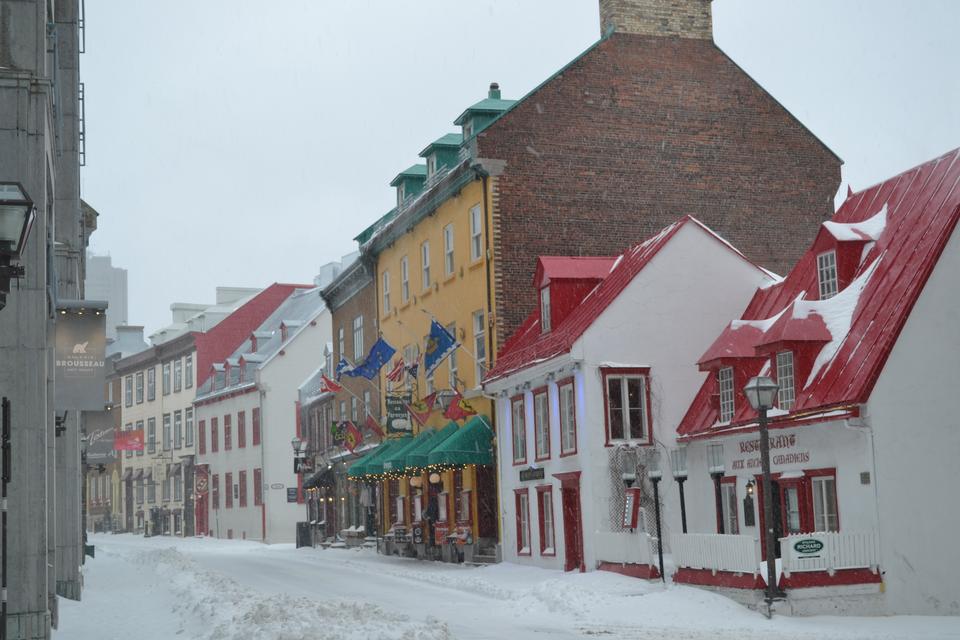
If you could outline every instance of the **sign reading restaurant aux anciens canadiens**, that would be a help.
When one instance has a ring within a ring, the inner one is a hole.
[[[105,313],[106,303],[90,301],[65,301],[59,306],[56,318],[55,366],[55,405],[57,409],[104,411],[105,357],[106,340],[105,331]]]

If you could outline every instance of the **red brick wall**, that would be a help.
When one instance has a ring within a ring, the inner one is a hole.
[[[334,365],[345,355],[349,361],[358,364],[364,359],[354,359],[353,321],[356,316],[363,315],[363,352],[365,356],[378,338],[379,327],[376,312],[376,288],[372,280],[332,313]],[[353,394],[362,400],[364,391],[369,391],[371,395],[371,413],[376,419],[380,419],[380,401],[375,386],[379,383],[376,377],[372,382],[360,377],[343,376],[340,381],[345,390],[337,393],[335,397],[337,416],[340,420],[339,409],[340,401],[344,401],[349,413]],[[338,347],[338,331],[341,326],[344,330],[344,340],[345,354],[341,354]],[[358,408],[359,412],[358,426],[362,429],[365,418],[361,403]]]
[[[601,43],[479,135],[477,156],[507,162],[497,184],[494,239],[498,266],[497,299],[499,344],[520,324],[537,302],[531,286],[537,254],[600,255],[620,252],[688,213],[698,217],[762,265],[783,274],[791,268],[814,236],[820,222],[831,215],[840,177],[840,161],[709,40],[666,38],[617,33]]]

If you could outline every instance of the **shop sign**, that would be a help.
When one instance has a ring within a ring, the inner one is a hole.
[[[801,448],[797,434],[770,435],[770,457],[771,467],[780,467],[808,463],[811,458],[810,450]],[[747,440],[736,443],[733,457],[730,468],[734,470],[754,469],[759,471],[761,467],[760,449],[759,438]]]
[[[536,480],[541,480],[545,478],[545,472],[544,468],[536,468],[530,467],[530,468],[521,470],[519,473],[519,478],[521,482]]]
[[[105,312],[75,312],[69,311],[65,309],[56,316],[55,359],[55,406],[59,409],[71,409],[93,411],[104,411],[105,357],[106,338],[105,333]]]
[[[434,532],[435,544],[439,546],[445,543],[448,533],[448,526],[436,525],[434,528]]]
[[[803,557],[820,557],[811,555],[819,553],[824,548],[824,543],[821,541],[814,538],[806,538],[793,543],[793,549]]]
[[[412,425],[407,408],[412,401],[412,393],[405,394],[388,394],[385,401],[386,411],[386,429],[388,434],[395,433],[412,433]]]
[[[293,503],[297,502],[297,487],[287,487],[287,503]]]

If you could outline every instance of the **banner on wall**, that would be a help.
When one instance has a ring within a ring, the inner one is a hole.
[[[106,303],[97,301],[62,301],[57,310],[56,317],[55,358],[55,405],[58,410],[72,410],[103,411],[105,403],[105,351],[106,347],[105,318]]]

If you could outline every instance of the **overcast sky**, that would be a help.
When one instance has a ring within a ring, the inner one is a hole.
[[[101,213],[90,247],[129,271],[129,321],[152,331],[168,323],[170,302],[213,302],[215,286],[265,286],[274,281],[310,283],[319,266],[355,249],[352,237],[392,207],[396,194],[387,184],[429,142],[454,128],[451,121],[467,106],[483,97],[491,80],[500,82],[504,98],[519,98],[599,38],[598,0],[258,0],[86,0],[86,52],[81,58],[81,76],[86,85],[87,166],[82,170],[82,197]],[[960,3],[949,0],[716,0],[713,5],[715,42],[844,160],[843,178],[858,190],[960,145],[960,50],[956,45]]]

